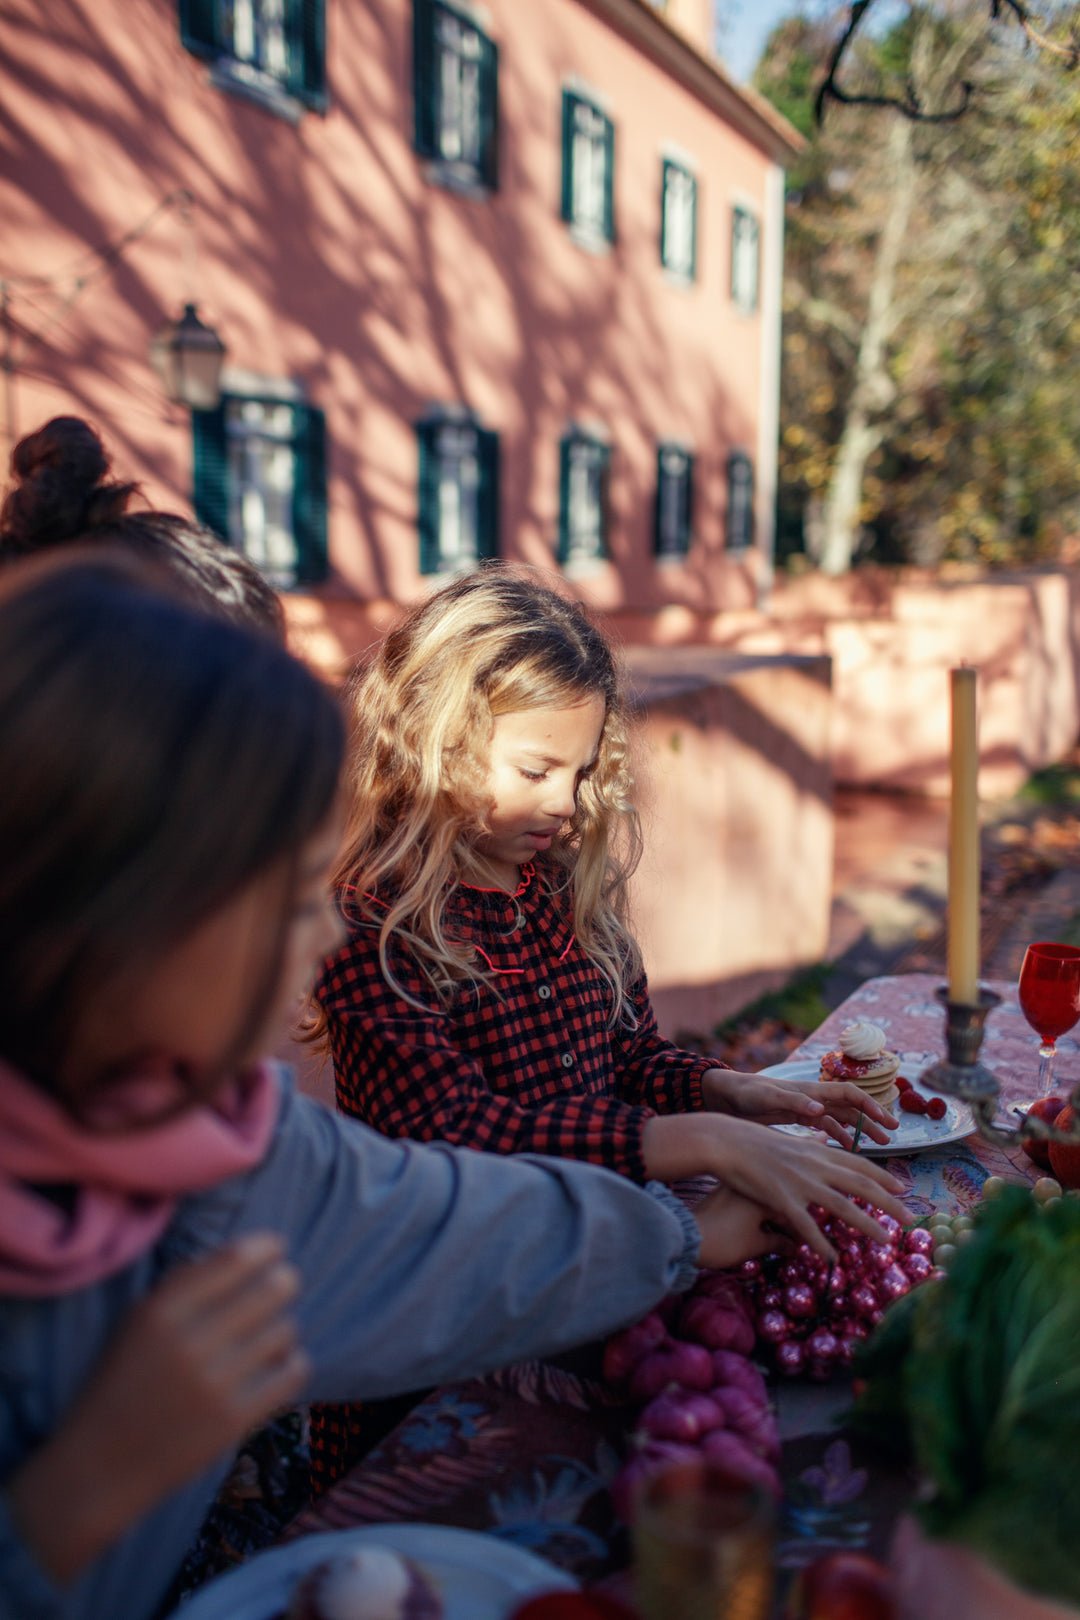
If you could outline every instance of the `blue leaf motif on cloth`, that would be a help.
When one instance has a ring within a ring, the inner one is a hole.
[[[427,1403],[403,1423],[398,1438],[399,1446],[416,1458],[437,1454],[456,1453],[478,1432],[478,1420],[484,1418],[487,1408],[481,1403],[460,1400],[448,1393],[434,1405]]]
[[[589,1559],[604,1561],[608,1550],[602,1538],[577,1521],[586,1503],[600,1490],[604,1489],[618,1463],[608,1446],[599,1447],[595,1471],[573,1459],[551,1457],[545,1461],[556,1468],[552,1475],[545,1474],[543,1466],[534,1469],[531,1478],[511,1485],[502,1495],[491,1493],[488,1499],[491,1522],[489,1533],[548,1556],[552,1561],[572,1569]]]

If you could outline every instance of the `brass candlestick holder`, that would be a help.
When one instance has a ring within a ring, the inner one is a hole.
[[[920,1084],[940,1094],[957,1098],[971,1107],[979,1135],[1000,1146],[1016,1146],[1027,1140],[1041,1140],[1075,1144],[1080,1142],[1080,1081],[1073,1090],[1069,1099],[1076,1117],[1070,1130],[1060,1131],[1051,1123],[1026,1115],[1019,1127],[1011,1128],[995,1123],[1000,1095],[1000,1083],[995,1075],[978,1057],[984,1036],[986,1016],[1001,1002],[1001,996],[980,987],[977,1005],[952,1001],[945,986],[936,991],[936,997],[946,1010],[946,1040],[948,1057],[920,1075]]]

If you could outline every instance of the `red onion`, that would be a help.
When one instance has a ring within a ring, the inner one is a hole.
[[[628,1379],[634,1367],[649,1353],[670,1342],[667,1330],[658,1313],[652,1312],[639,1322],[611,1337],[604,1348],[603,1375],[610,1382],[619,1384]]]
[[[805,1352],[803,1342],[796,1340],[787,1340],[776,1344],[775,1355],[778,1368],[785,1376],[796,1376],[805,1370]]]
[[[903,1236],[903,1229],[899,1221],[889,1213],[877,1212],[875,1217],[879,1225],[887,1234],[890,1244],[894,1246],[899,1243]]]
[[[703,1434],[723,1425],[725,1421],[725,1412],[718,1400],[701,1392],[672,1389],[664,1392],[650,1402],[641,1413],[638,1426],[640,1432],[655,1440],[673,1441],[691,1444],[699,1439]]]
[[[755,1339],[754,1330],[740,1302],[736,1309],[718,1298],[694,1297],[686,1304],[679,1320],[679,1330],[693,1340],[712,1349],[731,1349],[747,1354],[753,1349]]]
[[[670,1347],[655,1350],[638,1362],[630,1377],[629,1390],[633,1399],[644,1402],[650,1400],[672,1384],[688,1389],[709,1390],[713,1381],[713,1371],[709,1352],[702,1346],[681,1341],[673,1341]]]
[[[807,1283],[792,1283],[783,1292],[783,1310],[790,1318],[811,1318],[817,1313],[817,1300],[813,1290]]]
[[[776,1470],[764,1459],[756,1455],[739,1436],[728,1430],[717,1430],[704,1437],[700,1449],[709,1462],[721,1468],[734,1479],[762,1487],[778,1500],[782,1493]]]
[[[775,1461],[779,1455],[779,1442],[776,1421],[770,1409],[737,1388],[717,1390],[715,1397],[717,1404],[722,1410],[727,1426],[742,1437],[755,1453]]]
[[[894,1263],[887,1268],[881,1275],[878,1281],[878,1285],[883,1295],[890,1300],[898,1299],[909,1291],[910,1285],[909,1277],[899,1265]]]
[[[933,1234],[924,1228],[915,1228],[907,1233],[904,1243],[904,1249],[906,1254],[932,1255],[934,1244]]]
[[[840,1344],[835,1334],[829,1328],[819,1327],[805,1341],[806,1353],[811,1360],[823,1363],[832,1363],[839,1354]]]
[[[790,1337],[792,1329],[792,1323],[782,1312],[774,1310],[766,1310],[758,1319],[758,1330],[761,1336],[774,1343]]]
[[[849,1297],[852,1308],[861,1316],[869,1320],[878,1307],[878,1298],[874,1289],[868,1282],[861,1282],[851,1290]]]
[[[903,1268],[911,1282],[915,1284],[925,1281],[930,1277],[933,1271],[933,1265],[930,1257],[927,1253],[915,1252],[903,1256]]]
[[[712,1352],[711,1358],[715,1377],[715,1384],[712,1392],[715,1397],[715,1386],[740,1388],[753,1399],[767,1405],[768,1398],[765,1380],[759,1369],[744,1356],[729,1350],[717,1350]]]

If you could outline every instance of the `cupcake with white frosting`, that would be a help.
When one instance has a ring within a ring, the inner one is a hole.
[[[880,1105],[887,1108],[897,1099],[898,1091],[895,1083],[900,1061],[899,1054],[887,1049],[885,1031],[869,1021],[860,1020],[848,1026],[841,1032],[838,1048],[825,1054],[821,1061],[821,1080],[826,1081],[849,1081],[855,1083]]]

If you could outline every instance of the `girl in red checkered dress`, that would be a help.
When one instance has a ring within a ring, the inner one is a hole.
[[[768,1122],[819,1124],[841,1141],[861,1113],[867,1134],[882,1142],[896,1121],[850,1084],[793,1085],[733,1072],[661,1038],[651,1007],[639,947],[627,924],[627,885],[639,852],[639,823],[633,807],[627,701],[613,652],[584,610],[524,573],[493,565],[452,582],[399,622],[359,673],[351,694],[354,743],[348,830],[336,880],[349,941],[327,964],[316,989],[317,1020],[333,1054],[338,1106],[389,1135],[446,1141],[499,1154],[534,1153],[585,1158],[641,1182],[714,1175],[762,1207],[771,1219],[824,1253],[828,1249],[808,1206],[821,1205],[873,1233],[879,1229],[852,1196],[904,1216],[893,1177],[868,1160],[761,1128]],[[378,1439],[390,1420],[352,1408],[323,1408],[312,1413],[313,1487],[324,1488]]]
[[[820,1125],[843,1143],[860,1114],[871,1138],[884,1143],[896,1121],[851,1084],[793,1084],[734,1072],[659,1037],[637,944],[627,924],[627,884],[639,851],[638,819],[633,809],[627,700],[613,651],[583,610],[525,573],[497,565],[457,579],[407,615],[387,636],[355,681],[351,699],[355,736],[349,827],[337,881],[350,939],[326,966],[316,993],[333,1056],[339,1107],[391,1135],[438,1139],[498,1153],[540,1152],[588,1159],[643,1182],[713,1174],[769,1210],[775,1220],[821,1251],[824,1243],[807,1206],[819,1204],[869,1230],[871,1219],[848,1201],[851,1195],[880,1203],[893,1178],[865,1160],[760,1127],[786,1121]]]

